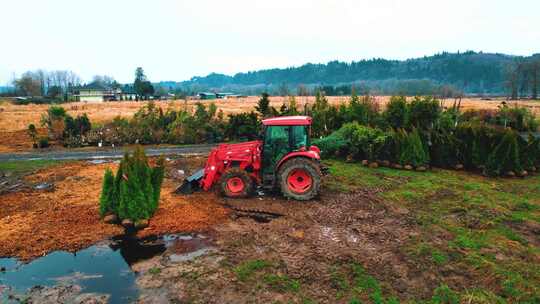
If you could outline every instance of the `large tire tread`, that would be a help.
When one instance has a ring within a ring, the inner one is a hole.
[[[321,178],[322,176],[319,164],[313,160],[306,158],[302,157],[298,157],[289,160],[282,164],[278,172],[277,176],[278,180],[278,184],[280,188],[283,195],[288,198],[304,201],[313,199],[318,195],[321,185]],[[290,190],[287,183],[287,177],[291,171],[298,168],[302,168],[306,170],[311,176],[313,182],[310,190],[302,194],[296,193]]]
[[[222,174],[219,180],[219,192],[222,196],[234,198],[245,198],[250,196],[253,192],[255,187],[254,182],[247,172],[239,168],[230,168]],[[241,178],[245,185],[244,190],[240,193],[231,193],[227,186],[227,180],[234,177],[237,177]]]

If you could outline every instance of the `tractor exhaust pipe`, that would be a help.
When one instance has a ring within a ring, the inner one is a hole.
[[[182,184],[174,191],[174,193],[179,194],[192,194],[192,193],[201,189],[200,184],[201,179],[204,177],[204,169],[199,169],[194,173],[190,176],[186,178]]]

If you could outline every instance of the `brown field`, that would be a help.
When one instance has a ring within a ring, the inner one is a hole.
[[[24,131],[31,123],[39,125],[41,115],[46,112],[48,105],[14,105],[8,102],[0,102],[0,152],[10,152],[25,151],[31,149],[30,140]],[[123,101],[123,102],[91,103],[84,102],[68,103],[61,105],[73,116],[87,113],[93,123],[102,123],[110,121],[117,116],[132,117],[146,102]],[[214,102],[225,114],[246,112],[253,111],[259,97],[252,96],[243,98],[211,101],[202,101],[206,103]],[[466,98],[461,101],[462,110],[473,109],[496,109],[504,99],[484,100],[477,98]],[[178,100],[176,101],[157,101],[156,103],[164,110],[186,106],[190,108],[197,102],[196,100],[184,101]],[[527,107],[536,115],[540,115],[540,103],[533,101],[510,101],[510,105],[518,104]],[[315,96],[304,97],[295,97],[299,108],[303,107],[307,103],[314,103]],[[344,103],[350,100],[348,96],[328,96],[329,103],[336,104]],[[288,101],[288,97],[271,97],[271,105],[278,108],[284,103]],[[383,107],[389,101],[389,96],[374,96],[375,100]],[[443,101],[445,106],[450,106],[454,103],[454,99],[447,99]]]

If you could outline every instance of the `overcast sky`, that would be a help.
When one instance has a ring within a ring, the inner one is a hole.
[[[444,1],[422,0],[342,0],[190,0],[1,0],[0,19],[0,85],[8,83],[12,77],[30,69],[69,69],[77,73],[86,81],[96,74],[110,75],[121,82],[132,82],[135,67],[142,65],[151,81],[170,80],[180,81],[214,72],[230,74],[266,68],[296,66],[309,62],[322,63],[332,60],[350,61],[376,57],[400,59],[429,55],[443,51],[470,50],[525,55],[540,52],[540,0],[451,0]]]

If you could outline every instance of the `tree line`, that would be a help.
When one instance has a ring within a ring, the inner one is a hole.
[[[507,94],[511,96],[512,90],[508,82],[514,83],[522,97],[526,91],[532,89],[530,77],[537,76],[540,54],[526,57],[468,51],[463,53],[443,53],[414,59],[402,60],[373,59],[349,62],[332,61],[325,64],[306,64],[301,66],[281,69],[270,69],[237,74],[230,76],[214,73],[204,77],[194,77],[190,80],[177,85],[184,90],[197,89],[234,89],[248,93],[264,91],[281,95],[296,94],[300,95],[307,94],[313,95],[321,87],[325,87],[328,95],[350,95],[344,88],[355,86],[358,92],[363,91],[374,95],[381,94],[429,95],[441,90],[445,87],[452,87],[454,91],[469,94],[502,95]],[[529,85],[523,85],[528,79]],[[335,88],[332,93],[328,88]],[[523,75],[527,70],[527,77]],[[515,80],[511,79],[514,74]]]
[[[314,95],[319,91],[324,91],[326,95],[339,96],[351,95],[353,89],[359,94],[382,95],[435,95],[443,98],[461,96],[467,94],[486,95],[505,95],[512,99],[523,98],[538,99],[538,88],[540,84],[540,53],[526,57],[468,51],[464,53],[443,53],[432,56],[401,61],[397,60],[375,59],[347,62],[332,61],[326,64],[307,64],[297,67],[263,70],[238,74],[231,76],[213,73],[204,77],[194,77],[188,81],[151,83],[141,67],[136,69],[133,83],[121,85],[110,76],[95,76],[90,84],[95,83],[135,91],[141,100],[153,95],[162,96],[171,92],[179,97],[192,96],[202,91],[230,91],[250,95],[258,95],[264,92],[282,96],[297,95],[301,96]],[[44,96],[55,98],[62,95],[67,96],[70,88],[80,85],[82,80],[75,73],[68,71],[51,71],[38,70],[26,72],[14,82],[16,96]]]

